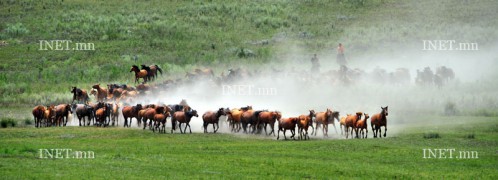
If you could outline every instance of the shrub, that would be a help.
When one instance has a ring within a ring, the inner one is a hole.
[[[6,128],[10,126],[11,127],[15,127],[17,125],[17,121],[15,119],[9,118],[4,118],[0,121],[0,125],[2,128]]]
[[[7,29],[6,27],[5,32],[10,38],[20,37],[29,33],[29,30],[21,23],[18,23],[14,24],[7,24]]]
[[[441,136],[437,133],[425,133],[423,137],[426,139],[441,138]]]
[[[449,116],[453,116],[457,114],[456,104],[452,102],[448,102],[445,104],[444,111],[444,115]]]

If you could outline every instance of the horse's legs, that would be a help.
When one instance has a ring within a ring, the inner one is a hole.
[[[385,126],[384,137],[386,137],[387,129],[387,123]]]
[[[286,128],[285,130],[284,128],[283,133],[285,139],[286,141],[286,134],[285,136]]]
[[[280,129],[278,129],[277,134],[277,140],[279,140],[279,135]]]
[[[217,127],[215,131],[213,132],[216,133],[219,129],[219,123],[216,123],[216,127]],[[213,127],[214,129],[214,125],[213,123]]]
[[[333,125],[333,126],[336,132],[337,135],[338,133],[337,129],[334,122]]]
[[[317,136],[318,129],[319,127],[319,125],[318,122],[315,128],[315,136]]]
[[[192,133],[191,128],[191,127],[188,122],[186,128],[187,126],[189,127],[190,135]],[[185,131],[186,129],[185,127]]]

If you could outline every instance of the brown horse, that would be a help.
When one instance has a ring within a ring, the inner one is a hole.
[[[161,132],[166,133],[165,126],[166,126],[167,118],[169,115],[170,117],[170,112],[156,112],[158,113],[154,115],[155,126],[156,130],[157,128],[160,134]],[[161,126],[161,127],[158,126],[162,125]]]
[[[376,138],[378,134],[378,132],[382,133],[380,128],[383,126],[385,127],[384,137],[386,137],[387,127],[387,126],[388,107],[389,106],[384,107],[381,107],[382,111],[378,114],[374,114],[371,118],[371,125],[374,136],[374,138]],[[380,138],[383,136],[379,135]],[[375,126],[375,130],[374,128]]]
[[[34,107],[32,111],[32,112],[34,119],[35,123],[35,127],[41,127],[42,123],[43,118],[44,120],[44,115],[46,108],[44,106],[40,105],[35,107]]]
[[[140,127],[141,123],[144,123],[144,128],[143,128],[144,130],[147,124],[146,121],[146,113],[149,109],[153,109],[152,108],[148,108],[144,107],[144,108],[138,111],[137,125]]]
[[[49,105],[51,106],[47,107],[44,113],[45,125],[46,127],[51,126],[53,125],[55,117],[55,106],[53,105]]]
[[[105,127],[106,115],[107,108],[108,107],[104,106],[103,107],[96,110],[95,114],[96,122],[98,123],[98,127],[99,126]]]
[[[215,111],[208,111],[204,113],[202,117],[203,119],[204,134],[205,133],[207,133],[207,127],[209,124],[213,124],[213,129],[215,134],[219,128],[219,119],[222,115],[226,115],[225,110],[224,108],[219,108],[218,111],[214,112]],[[215,126],[216,123],[216,128]]]
[[[304,135],[304,139],[306,140],[306,138],[310,139],[309,135],[308,134],[308,130],[310,126],[311,126],[313,122],[312,119],[315,115],[315,111],[313,110],[309,110],[309,114],[307,115],[301,115],[298,117],[299,119],[298,125],[299,139],[302,139]],[[313,135],[313,132],[312,133]]]
[[[316,136],[318,132],[318,128],[322,125],[322,129],[324,136],[328,136],[328,128],[329,120],[332,115],[332,109],[331,111],[328,107],[327,110],[324,112],[320,112],[316,114],[316,120],[315,118],[316,123],[315,132],[315,136]]]
[[[147,77],[149,81],[155,79],[157,75],[157,71],[159,71],[161,74],[162,76],[162,69],[157,65],[153,65],[147,66],[143,64],[141,66],[141,70],[146,70],[148,74]]]
[[[79,126],[82,126],[81,122],[83,118],[83,126],[85,126],[85,117],[88,117],[88,124],[86,125],[90,125],[90,122],[93,117],[95,113],[93,107],[85,104],[74,104],[73,107],[74,112],[75,112],[77,117],[79,121]]]
[[[119,123],[118,124],[119,116],[119,106],[115,101],[113,104],[112,102],[111,117],[113,127],[115,125],[117,125],[118,127]]]
[[[356,122],[356,127],[358,130],[356,131],[358,131],[360,136],[362,137],[360,138],[367,138],[368,134],[368,130],[367,121],[369,117],[369,115],[365,113],[364,114],[364,119],[362,119]],[[364,129],[365,131],[365,132],[363,131]]]
[[[55,107],[55,116],[56,126],[61,126],[63,123],[63,126],[66,126],[68,120],[68,116],[70,112],[72,114],[71,106],[68,104],[60,104]]]
[[[282,131],[285,139],[286,140],[285,132],[288,130],[290,130],[292,134],[291,138],[295,139],[295,129],[297,122],[298,124],[299,118],[297,117],[291,117],[289,118],[283,118],[279,120],[277,135],[277,141],[279,138],[279,132]]]
[[[196,110],[193,110],[189,111],[185,111],[187,112],[182,111],[178,111],[173,114],[172,117],[172,128],[171,132],[172,134],[175,129],[177,120],[179,123],[179,128],[181,133],[186,133],[186,129],[188,125],[190,132],[191,133],[192,133],[191,128],[189,124],[191,119],[193,116],[198,117],[197,111]],[[184,122],[186,125],[183,131],[182,132],[181,126]]]
[[[332,113],[330,117],[329,116],[329,120],[328,123],[333,125],[334,128],[336,132],[337,135],[338,133],[335,125],[335,121],[334,120],[335,118],[338,123],[341,120],[339,119],[340,113],[337,111],[332,111]]]
[[[105,101],[108,95],[108,93],[107,89],[103,88],[100,87],[100,84],[96,84],[91,87],[96,90],[97,94],[96,93],[97,99],[97,101],[100,102],[104,102],[104,99]]]
[[[347,116],[349,116],[352,114],[348,114],[344,117],[342,117],[341,116],[340,121],[341,135],[343,135],[343,131],[344,133],[346,129],[345,128],[346,124],[346,120]]]
[[[243,112],[241,109],[235,108],[228,112],[227,113],[227,122],[228,120],[230,127],[231,125],[231,131],[234,132],[238,132],[240,131],[242,127],[241,126],[241,117]]]
[[[135,105],[137,106],[124,106],[122,110],[122,112],[124,119],[124,126],[122,127],[130,127],[132,123],[132,119],[135,118],[137,119],[137,123],[139,127],[140,126],[139,111],[142,110],[142,105],[140,104]],[[130,118],[130,122],[128,124],[128,118]]]
[[[134,72],[135,74],[135,83],[139,83],[139,79],[142,78],[144,83],[147,82],[148,74],[147,70],[140,70],[138,66],[134,65],[133,65],[130,70],[130,72]]]
[[[358,130],[356,126],[357,121],[359,121],[360,120],[363,113],[361,112],[357,112],[356,114],[349,116],[346,117],[345,123],[346,131],[345,129],[346,137],[347,138],[348,138],[349,130],[350,127],[351,129],[351,136],[353,136],[353,131],[357,132],[356,133],[356,138],[358,138]]]
[[[264,128],[265,132],[266,135],[271,135],[273,133],[274,137],[275,136],[274,131],[274,125],[277,120],[281,118],[280,112],[276,111],[262,111],[264,112],[260,112],[258,117],[257,118],[257,122],[256,127],[259,127],[260,124],[264,124]],[[270,124],[271,132],[268,134],[267,133],[267,125]]]
[[[71,93],[73,93],[73,98],[72,103],[76,100],[80,102],[84,103],[88,102],[89,98],[89,97],[86,91],[78,88],[76,87],[72,87]]]
[[[165,113],[165,112],[165,108],[164,106],[152,105],[148,105],[145,107],[149,106],[149,108],[147,108],[144,115],[142,116],[144,124],[144,129],[146,128],[147,124],[147,120],[149,120],[149,125],[148,123],[149,129],[150,129],[154,131],[153,120],[155,124],[154,118],[155,114],[161,114]],[[166,111],[167,112],[169,112],[170,111]]]

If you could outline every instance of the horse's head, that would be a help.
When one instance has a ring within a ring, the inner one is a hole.
[[[325,112],[326,117],[331,117],[332,116],[332,112],[331,109],[327,108],[326,113]]]
[[[385,116],[388,116],[388,106],[384,107],[381,107],[382,111],[381,114],[385,114]]]
[[[91,87],[95,89],[100,89],[100,84],[96,84]]]
[[[219,116],[226,115],[225,110],[224,108],[219,108],[218,112],[217,110],[217,115]]]
[[[310,113],[309,116],[311,118],[315,116],[316,116],[316,114],[314,110],[309,110]]]
[[[369,119],[370,115],[369,117],[369,114],[364,113],[364,119],[365,121]]]
[[[360,120],[363,114],[362,112],[357,112],[355,113],[358,118],[357,120]]]
[[[129,72],[138,72],[139,70],[138,66],[134,65],[133,64]]]
[[[339,117],[340,115],[339,111],[333,111],[332,113],[332,117],[336,119],[338,123],[340,121]]]
[[[198,117],[198,114],[196,110],[190,110],[192,111],[188,111],[187,114],[192,117],[194,117],[192,116]]]

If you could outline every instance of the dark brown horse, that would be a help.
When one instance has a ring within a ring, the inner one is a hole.
[[[97,91],[96,97],[97,95],[97,101],[100,102],[104,102],[106,99],[108,95],[108,93],[107,89],[100,87],[100,84],[96,84],[91,87]]]
[[[124,106],[122,110],[122,112],[124,119],[124,126],[122,127],[130,127],[132,123],[132,119],[135,118],[137,119],[137,123],[139,127],[140,125],[140,120],[138,117],[138,112],[142,109],[142,105],[140,104],[135,105],[137,106]],[[128,118],[130,118],[130,122],[128,124]]]
[[[222,115],[226,115],[225,113],[225,109],[223,108],[219,108],[218,111],[214,112],[215,111],[208,111],[204,113],[202,117],[203,119],[204,134],[205,133],[207,133],[207,127],[209,124],[213,124],[213,129],[215,134],[219,128],[219,119]],[[216,124],[216,128],[215,126]]]
[[[258,117],[256,127],[258,127],[261,125],[259,124],[264,124],[264,128],[265,132],[266,135],[271,135],[272,133],[275,137],[274,130],[275,122],[279,119],[281,118],[281,113],[278,111],[262,111],[264,112],[260,112]],[[271,130],[272,131],[268,134],[266,129],[268,124],[270,125]]]
[[[35,107],[34,107],[32,111],[32,114],[34,118],[35,123],[35,127],[41,127],[42,123],[43,118],[44,120],[44,115],[46,108],[44,106],[40,105]]]
[[[76,87],[72,87],[71,93],[73,93],[73,97],[72,104],[76,99],[79,102],[85,103],[88,102],[89,98],[89,97],[86,91],[78,88]]]
[[[322,129],[324,136],[328,136],[328,128],[329,120],[332,115],[332,109],[331,111],[328,107],[327,110],[324,112],[320,112],[316,114],[316,118],[315,120],[316,124],[315,131],[315,136],[316,136],[318,132],[318,128],[322,125]]]
[[[369,115],[365,113],[364,114],[364,118],[356,122],[356,127],[358,130],[359,136],[362,138],[367,138],[368,134],[368,130],[367,121],[369,117]]]
[[[183,112],[185,111],[179,111],[175,112],[172,116],[172,127],[171,134],[176,128],[176,122],[180,123],[179,124],[179,128],[181,133],[186,133],[186,129],[188,125],[190,132],[191,133],[192,133],[191,128],[189,124],[193,116],[198,117],[197,111],[195,110],[190,110],[190,111]],[[181,126],[184,122],[186,125],[183,131],[182,132]]]
[[[374,114],[371,118],[371,125],[374,136],[374,138],[378,137],[376,136],[383,137],[377,133],[382,133],[380,128],[383,126],[385,127],[384,137],[386,137],[387,127],[387,126],[388,106],[384,107],[381,107],[382,111],[378,114]]]
[[[148,74],[147,75],[148,81],[150,81],[156,79],[157,74],[158,70],[161,74],[162,76],[162,69],[157,65],[153,65],[147,66],[143,64],[142,63],[141,68],[142,70],[146,70]]]
[[[283,118],[279,120],[277,135],[277,141],[279,138],[279,132],[282,131],[283,131],[284,138],[286,139],[285,132],[288,130],[290,130],[292,134],[291,138],[295,139],[295,129],[297,122],[298,124],[299,118],[297,117],[292,117],[288,118]]]
[[[71,106],[68,104],[60,104],[55,107],[55,116],[56,126],[61,126],[63,123],[63,126],[66,126],[68,119],[69,113],[73,114],[72,113]]]
[[[145,70],[140,70],[138,66],[134,65],[133,65],[130,70],[130,72],[134,72],[135,74],[135,83],[139,83],[139,79],[142,78],[144,83],[147,82],[148,76],[148,72]]]
[[[84,122],[86,121],[85,118],[86,116],[88,120],[88,127],[90,124],[90,122],[93,117],[95,113],[93,107],[85,104],[74,104],[73,107],[75,113],[79,121],[79,126],[82,126],[81,120],[82,121],[83,119],[83,125],[84,127],[86,123]]]
[[[315,115],[315,111],[313,110],[309,110],[309,114],[307,115],[301,115],[297,118],[299,118],[298,127],[299,139],[303,139],[304,136],[304,139],[308,138],[309,140],[308,130],[310,126],[311,126],[313,122],[312,119]],[[313,135],[313,132],[312,133]]]
[[[347,140],[348,136],[350,127],[351,129],[351,136],[353,136],[353,130],[356,134],[356,138],[358,138],[358,131],[356,125],[357,121],[359,121],[360,120],[363,113],[361,112],[357,112],[357,113],[350,116],[347,116],[345,122],[346,131],[345,129],[346,137]]]

